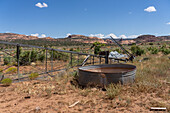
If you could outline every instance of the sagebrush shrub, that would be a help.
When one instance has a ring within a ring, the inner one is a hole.
[[[16,73],[17,69],[18,68],[12,67],[11,67],[7,69],[6,72],[7,73],[11,74]]]
[[[39,74],[37,73],[32,73],[29,75],[29,79],[32,80],[33,80],[39,76]]]
[[[7,86],[11,85],[12,81],[10,78],[6,78],[2,80],[1,83],[6,86]]]
[[[160,51],[158,49],[153,47],[152,49],[151,47],[151,54],[156,54]]]
[[[170,49],[166,48],[162,50],[162,52],[165,56],[166,55],[170,54]]]

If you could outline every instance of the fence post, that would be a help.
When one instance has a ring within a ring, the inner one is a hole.
[[[105,51],[105,64],[108,64],[108,53],[109,52]]]
[[[71,59],[70,63],[72,67],[72,52],[70,55],[70,61]]]
[[[93,57],[93,66],[94,64],[94,55]]]
[[[46,50],[46,56],[45,69],[45,73],[47,73],[47,48]]]
[[[53,76],[53,49],[50,51],[52,51],[51,58],[51,70]]]
[[[101,57],[99,55],[99,61],[101,65]]]
[[[79,65],[79,55],[78,53],[78,58],[77,63],[78,61],[77,65]]]
[[[17,44],[17,54],[16,52],[17,56],[17,69],[18,81],[20,81],[20,75],[19,66],[20,66],[19,62],[20,50],[20,46],[21,45]]]

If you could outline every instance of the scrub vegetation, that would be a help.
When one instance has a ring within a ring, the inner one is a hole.
[[[1,81],[1,83],[11,86],[7,87],[0,87],[0,94],[2,98],[0,100],[1,101],[0,106],[1,112],[7,112],[5,111],[14,112],[36,112],[38,106],[40,112],[101,112],[105,113],[110,112],[149,112],[151,107],[166,107],[168,112],[170,111],[169,102],[170,68],[170,64],[169,53],[170,47],[168,44],[164,45],[155,45],[155,43],[150,43],[147,45],[139,45],[135,44],[131,45],[125,45],[128,51],[136,55],[134,62],[127,62],[130,64],[136,65],[137,69],[135,80],[134,84],[128,84],[124,85],[118,84],[111,84],[108,86],[106,86],[106,91],[104,91],[100,88],[96,87],[82,87],[78,85],[77,78],[77,68],[72,68],[65,71],[59,72],[57,77],[52,77],[48,76],[45,80],[35,80],[36,77],[39,77],[38,73],[31,73],[29,77],[32,80],[16,83],[11,84],[10,80],[6,79],[2,79],[6,82]],[[53,58],[57,60],[63,61],[69,59],[68,54],[63,53],[63,54],[56,52]],[[34,56],[34,58],[38,58],[35,52],[27,52],[22,56],[29,56],[28,61],[32,62],[29,59]],[[102,50],[114,50],[119,49],[105,45],[107,46],[99,48]],[[73,47],[68,48],[74,51],[81,51],[80,48]],[[12,73],[16,72],[16,69],[9,69]],[[120,49],[119,50],[120,53],[124,53]],[[50,51],[48,56],[50,59]],[[42,56],[41,59],[45,59]],[[38,61],[33,61],[34,62]]]

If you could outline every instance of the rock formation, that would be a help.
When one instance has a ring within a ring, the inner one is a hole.
[[[10,33],[0,33],[0,40],[13,40],[20,39],[27,40],[31,40],[38,39],[38,37],[34,36],[29,36],[20,34]]]
[[[70,35],[67,37],[66,38],[71,40],[72,41],[78,41],[84,43],[93,43],[97,41],[97,42],[104,43],[108,43],[106,42],[102,39],[97,37],[90,37],[82,35]]]

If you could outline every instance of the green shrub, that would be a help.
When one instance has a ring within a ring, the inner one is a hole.
[[[106,45],[104,44],[99,43],[101,42],[94,42],[92,46],[91,45],[91,50],[94,46],[94,54],[99,54],[100,50],[101,52],[101,47]]]
[[[117,51],[119,53],[121,53],[121,50],[117,48],[114,50]]]
[[[139,56],[140,56],[146,52],[138,46],[133,45],[130,50],[131,50],[134,55]]]
[[[76,52],[80,52],[80,48],[78,46],[76,49]]]
[[[18,68],[12,67],[11,67],[7,69],[6,72],[7,73],[11,74],[16,73],[17,69]]]
[[[40,75],[37,73],[32,73],[29,75],[29,79],[32,80],[38,77]]]
[[[150,51],[151,51],[152,47],[148,47],[147,50]]]
[[[0,69],[0,72],[3,72],[3,69]]]
[[[157,48],[151,48],[151,54],[157,54],[159,51]]]
[[[136,43],[132,43],[131,45],[136,45]]]
[[[165,56],[166,55],[170,54],[170,49],[166,48],[162,50],[162,52]]]
[[[33,49],[34,50],[30,51],[29,56],[29,61],[30,63],[33,62],[37,61],[38,57],[37,59],[38,55],[38,52]]]
[[[12,81],[10,78],[6,78],[2,80],[1,83],[6,86],[7,86],[11,85]]]
[[[72,49],[71,47],[69,51],[74,51],[73,47]]]
[[[33,49],[32,51],[25,51],[20,53],[20,60],[19,58],[20,65],[30,65],[32,61],[33,62],[36,62],[38,60],[42,62],[43,60],[44,62],[45,57],[45,53],[43,51],[39,53],[37,53],[39,52]]]
[[[150,41],[149,45],[153,45],[152,41],[151,43]]]
[[[3,62],[4,60],[4,65],[6,65],[10,64],[11,60],[12,59],[8,56],[6,57],[4,57]]]
[[[68,61],[69,57],[70,56],[66,53],[55,51],[53,51],[53,60],[59,60]],[[52,56],[52,51],[50,51],[50,55]]]
[[[42,51],[42,53],[39,53],[38,56],[37,60],[41,61],[42,63],[45,59],[45,55]]]
[[[30,64],[29,61],[29,57],[30,51],[25,51],[21,53],[20,52],[20,56],[19,61],[20,65],[29,65]]]

